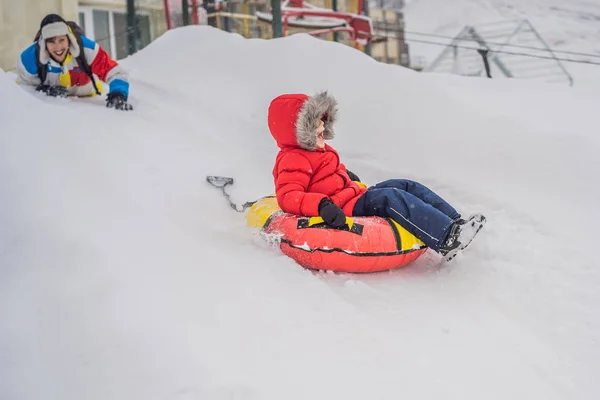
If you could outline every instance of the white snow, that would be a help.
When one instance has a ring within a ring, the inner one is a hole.
[[[301,35],[270,41],[248,40],[207,27],[186,27],[169,32],[123,63],[132,75],[131,101],[136,110],[128,113],[105,109],[104,98],[69,100],[48,99],[14,83],[14,75],[0,72],[0,398],[4,400],[47,399],[75,400],[310,399],[594,399],[600,396],[597,372],[600,368],[600,275],[595,246],[600,214],[598,113],[600,98],[592,89],[425,74],[377,62],[351,48]],[[324,88],[339,99],[341,112],[336,139],[332,141],[346,165],[369,185],[393,177],[416,179],[432,188],[464,213],[483,212],[489,223],[466,252],[447,265],[429,251],[414,264],[392,272],[369,275],[310,273],[266,243],[205,179],[206,175],[229,175],[237,179],[229,193],[238,204],[273,192],[271,171],[277,149],[266,125],[267,106],[273,97],[286,92],[313,93]]]
[[[506,30],[510,21],[529,20],[551,49],[562,51],[592,54],[594,56],[584,56],[562,53],[555,53],[558,58],[589,61],[595,63],[600,63],[600,31],[599,27],[600,15],[600,1],[595,0],[413,0],[403,9],[411,58],[417,64],[429,64],[444,50],[443,46],[418,42],[424,41],[448,44],[451,40],[421,35],[422,33],[454,37],[467,25],[478,27],[483,32],[487,29]],[[593,65],[582,63],[563,62],[564,66],[573,77],[575,85],[582,86],[592,85],[600,86],[600,65]],[[530,58],[507,56],[516,60],[524,69],[527,63],[531,68],[540,68],[540,75],[549,71],[541,70],[553,63]],[[541,52],[525,48],[505,47],[503,51],[549,56],[549,53]],[[540,43],[531,41],[519,43],[518,36],[510,43],[539,48],[544,46]],[[492,39],[485,37],[490,42],[503,42],[506,37]],[[494,28],[484,28],[488,24],[501,24]],[[463,42],[463,46],[473,47],[473,42]],[[531,39],[531,34],[523,36]]]

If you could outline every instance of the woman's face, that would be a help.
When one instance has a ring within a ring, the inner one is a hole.
[[[323,135],[324,131],[324,123],[321,119],[319,122],[319,127],[318,127],[316,132],[317,138],[317,142],[316,146],[321,149],[325,147],[325,140]]]
[[[58,36],[51,38],[46,41],[46,46],[49,53],[54,60],[60,63],[64,61],[68,52],[69,46],[69,41],[67,35]]]

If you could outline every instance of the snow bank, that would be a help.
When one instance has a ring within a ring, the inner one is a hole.
[[[300,35],[270,41],[248,40],[206,27],[189,27],[171,31],[123,63],[132,74],[131,100],[136,111],[126,114],[104,108],[103,99],[61,100],[44,98],[14,84],[12,75],[0,72],[0,194],[0,399],[201,399],[412,398],[595,398],[600,392],[595,373],[600,365],[598,304],[600,278],[594,256],[595,221],[599,221],[598,148],[594,112],[600,101],[591,91],[430,75],[378,63],[348,47]],[[414,178],[436,190],[464,213],[483,212],[490,221],[472,248],[446,266],[432,253],[403,270],[368,276],[314,274],[304,270],[263,242],[204,180],[206,174],[232,175],[237,179],[230,192],[238,203],[272,192],[271,168],[277,149],[267,129],[266,112],[270,99],[283,92],[312,92],[325,89],[339,99],[342,113],[334,142],[347,166],[369,184],[392,177]]]

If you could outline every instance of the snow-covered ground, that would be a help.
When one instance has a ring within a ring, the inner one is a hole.
[[[416,0],[411,0],[404,9],[407,32],[414,32],[454,37],[467,25],[476,26],[528,19],[546,42],[550,48],[561,51],[578,52],[593,54],[597,57],[558,53],[557,57],[600,63],[600,1],[595,0]],[[443,46],[421,43],[411,40],[430,41],[447,44],[450,40],[408,33],[407,35],[412,61],[428,65],[443,50]],[[600,86],[600,65],[593,65],[565,62],[564,66],[573,77],[576,85],[591,85]],[[502,50],[519,53],[542,54],[528,49],[512,47],[507,47]],[[520,44],[535,47],[543,47],[540,43],[533,42]],[[507,37],[488,40],[502,43]],[[522,62],[527,62],[527,58],[520,57]],[[518,43],[518,38],[510,43]],[[464,45],[473,45],[466,41]]]
[[[301,35],[270,41],[248,40],[206,27],[188,27],[169,32],[123,63],[132,75],[131,101],[136,111],[126,113],[105,109],[103,98],[72,100],[48,99],[14,84],[14,75],[0,72],[0,398],[4,400],[55,399],[175,399],[278,399],[597,399],[600,395],[597,373],[600,368],[600,268],[595,254],[600,213],[598,116],[600,97],[591,89],[424,74],[377,62],[351,48]],[[413,178],[433,188],[464,213],[483,212],[490,221],[469,250],[447,265],[429,252],[414,264],[395,271],[369,275],[309,273],[262,241],[258,234],[246,226],[244,216],[231,210],[219,191],[205,183],[206,174],[234,175],[233,200],[240,203],[273,192],[271,170],[277,149],[267,129],[266,112],[270,99],[284,92],[313,92],[326,89],[340,100],[341,113],[336,139],[332,141],[348,167],[369,184],[392,177]]]

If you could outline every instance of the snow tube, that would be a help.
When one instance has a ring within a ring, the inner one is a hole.
[[[304,217],[283,212],[280,208],[274,194],[261,199],[251,206],[245,218],[249,226],[261,229],[265,240],[278,242],[281,251],[305,268],[340,272],[365,273],[384,271],[408,265],[421,256],[427,249],[424,243],[390,218],[370,217],[353,217],[347,219],[347,225],[340,229],[331,228],[319,217]]]

